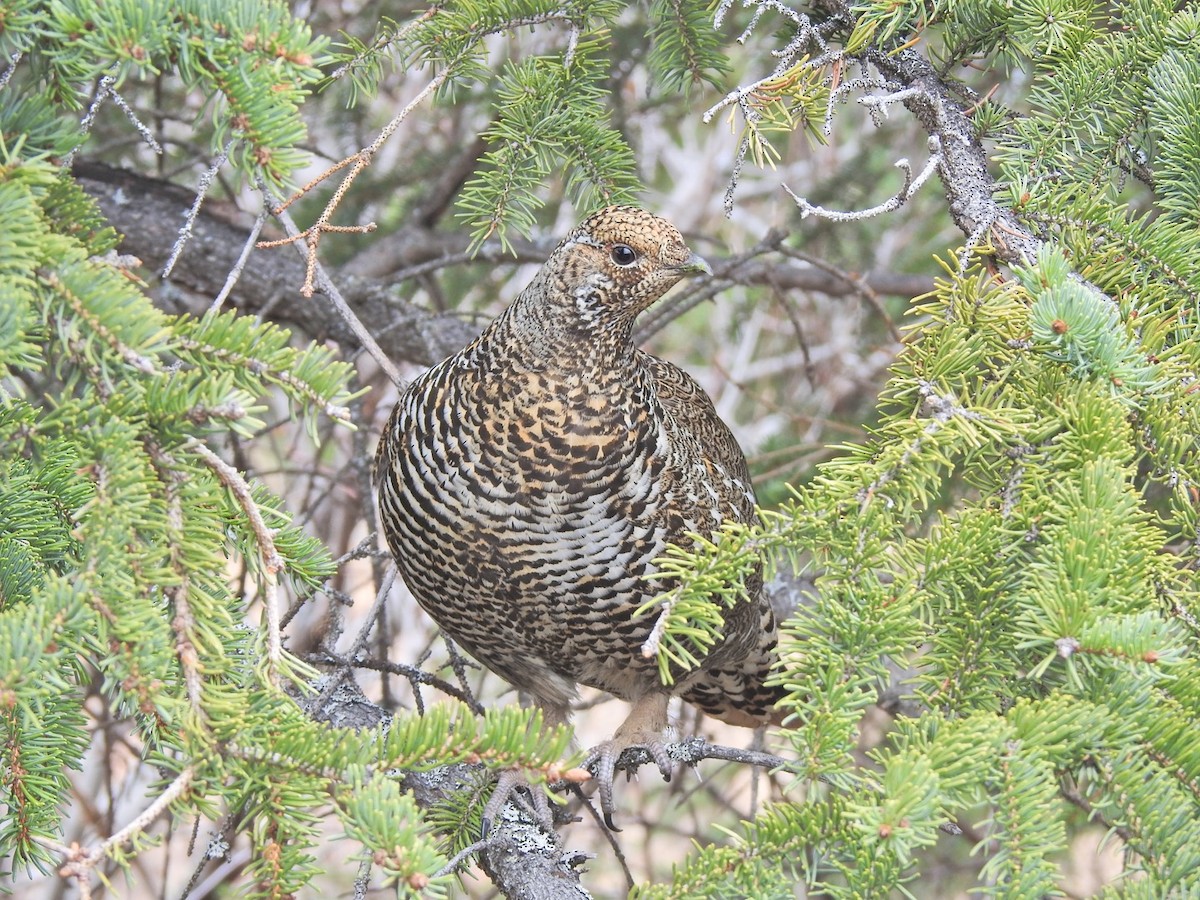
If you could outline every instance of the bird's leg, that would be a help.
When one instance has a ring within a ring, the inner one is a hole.
[[[670,781],[673,765],[667,751],[667,744],[664,738],[668,725],[668,712],[669,694],[653,691],[636,700],[629,715],[610,740],[604,742],[592,750],[584,766],[594,768],[604,821],[609,830],[620,831],[613,823],[613,784],[616,763],[624,751],[631,748],[642,748],[651,756],[666,781]]]
[[[487,837],[492,825],[499,816],[506,804],[515,798],[519,790],[526,789],[533,800],[533,812],[539,824],[552,833],[554,829],[554,820],[545,786],[535,788],[530,785],[520,769],[502,769],[497,778],[497,783],[489,800],[484,809],[482,819],[482,836]],[[543,712],[543,729],[549,731],[568,721],[570,708],[544,703],[538,703]]]

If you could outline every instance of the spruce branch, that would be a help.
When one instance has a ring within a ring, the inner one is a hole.
[[[329,81],[335,81],[355,74],[356,70],[371,63],[381,57],[382,52],[397,44],[403,45],[413,33],[420,29],[431,19],[439,13],[439,7],[431,6],[420,15],[395,30],[381,32],[369,46],[350,38],[350,45],[356,52],[329,75]],[[384,19],[385,23],[390,26],[395,24],[390,20]]]
[[[147,449],[165,488],[167,504],[165,523],[167,528],[166,540],[170,549],[170,564],[177,580],[176,584],[168,586],[165,590],[175,610],[171,623],[176,642],[175,651],[183,671],[185,691],[193,713],[202,721],[206,716],[202,704],[202,677],[195,639],[196,621],[188,596],[190,588],[190,575],[188,567],[182,561],[182,545],[185,540],[185,525],[183,504],[179,488],[185,478],[176,461],[155,442],[147,441]]]
[[[1140,239],[1143,235],[1114,227],[1111,223],[1094,219],[1085,219],[1075,215],[1035,209],[1022,211],[1023,217],[1036,224],[1057,230],[1061,234],[1073,229],[1087,236],[1089,240],[1109,244],[1138,261],[1139,265],[1147,271],[1152,271],[1162,276],[1172,287],[1180,292],[1194,304],[1200,304],[1200,293],[1192,281],[1174,268],[1170,261],[1155,252],[1154,245]]]
[[[302,352],[282,348],[281,344],[286,338],[286,332],[269,328],[247,330],[247,322],[230,315],[223,317],[214,316],[188,324],[176,338],[176,349],[241,367],[254,376],[276,382],[297,395],[335,421],[351,425],[350,409],[334,400],[346,398],[347,394],[337,379],[330,384],[325,383],[330,367],[327,362],[316,371],[313,364],[322,361],[323,352],[314,347]],[[259,356],[251,356],[228,345],[243,342],[245,347],[254,349]],[[301,370],[305,377],[295,374],[293,370]],[[343,368],[343,364],[337,364],[334,370]],[[275,353],[270,352],[267,347],[274,347]]]
[[[688,533],[694,542],[692,547],[669,546],[663,556],[655,560],[658,569],[647,578],[670,586],[636,609],[634,619],[657,611],[654,624],[640,649],[643,658],[656,660],[660,679],[665,686],[673,684],[678,674],[692,671],[721,637],[725,620],[724,612],[746,597],[745,581],[759,572],[761,564],[754,545],[756,534],[753,529],[726,521],[712,541],[699,533]]]
[[[715,85],[720,77],[728,71],[729,63],[725,55],[719,52],[718,34],[712,23],[708,10],[702,5],[681,0],[657,0],[650,5],[651,26],[649,36],[652,49],[646,63],[655,81],[666,91],[685,89],[694,83],[707,82]]]
[[[129,365],[143,374],[158,375],[161,371],[153,359],[140,353],[125,343],[117,333],[106,325],[100,316],[88,309],[79,293],[66,284],[56,272],[47,272],[43,274],[44,281],[67,302],[74,313],[88,324],[105,343]]]
[[[284,567],[284,563],[276,548],[274,530],[267,526],[253,496],[253,491],[237,469],[227,463],[200,442],[193,439],[185,446],[200,457],[217,475],[220,480],[231,492],[245,513],[258,544],[264,575],[262,598],[267,626],[267,671],[269,681],[277,688],[281,686],[283,653],[277,592],[277,575]]]

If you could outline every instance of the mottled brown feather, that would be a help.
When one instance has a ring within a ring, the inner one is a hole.
[[[671,224],[638,208],[612,207],[592,216],[563,240],[519,297],[470,345],[414,380],[401,397],[380,441],[376,462],[382,527],[404,579],[420,604],[447,633],[479,661],[533,697],[554,721],[565,721],[577,683],[593,685],[636,703],[671,692],[682,696],[713,716],[745,726],[770,720],[777,692],[765,686],[776,638],[776,624],[757,577],[747,585],[747,598],[729,611],[724,638],[696,672],[686,673],[668,690],[641,649],[655,617],[632,615],[639,606],[669,585],[646,579],[669,544],[688,544],[687,532],[712,534],[724,520],[750,522],[755,500],[744,455],[702,388],[682,370],[632,346],[635,317],[701,264]],[[631,249],[637,260],[625,266],[622,245]]]

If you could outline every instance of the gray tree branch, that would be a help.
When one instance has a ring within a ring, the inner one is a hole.
[[[120,251],[140,258],[146,267],[160,272],[169,255],[177,233],[194,201],[194,193],[184,188],[135,173],[89,162],[75,164],[74,175],[84,190],[94,197],[111,224],[125,237]],[[479,329],[453,315],[426,311],[403,302],[377,279],[338,275],[344,297],[390,358],[431,365],[470,342]],[[243,312],[264,316],[319,338],[330,338],[349,347],[358,347],[356,338],[331,305],[319,298],[305,299],[299,291],[304,278],[304,261],[290,250],[254,251],[228,301]],[[199,302],[184,306],[199,312],[219,293],[250,235],[250,229],[218,213],[215,201],[203,206],[171,275],[170,284],[195,295]],[[410,252],[415,258],[426,259],[440,251],[433,234],[412,234]]]
[[[549,241],[514,240],[512,254],[489,242],[471,257],[467,235],[435,231],[416,223],[378,240],[335,274],[344,297],[391,360],[430,365],[461,348],[477,334],[478,327],[452,314],[433,312],[405,303],[389,287],[454,265],[542,263],[553,244]],[[124,237],[120,252],[138,257],[146,267],[159,272],[171,254],[177,233],[195,203],[195,193],[174,184],[92,162],[76,162],[73,173],[83,189],[95,198],[109,221]],[[327,301],[300,296],[305,264],[293,253],[281,250],[254,250],[227,302],[246,313],[264,316],[318,338],[330,338],[355,349],[359,344],[351,330]],[[251,236],[251,228],[236,221],[237,211],[228,214],[211,199],[200,209],[169,279],[178,301],[183,290],[195,296],[185,307],[199,313],[219,294]],[[717,258],[709,260],[719,272],[729,272],[719,284],[769,285],[777,289],[810,291],[835,296],[852,296],[865,289],[875,294],[910,298],[933,289],[932,278],[883,272],[851,277],[817,267],[761,257],[751,260]],[[690,308],[685,302],[665,310],[668,318]],[[772,235],[772,240],[779,243],[786,235]]]
[[[987,237],[998,257],[1009,264],[1030,264],[1035,261],[1043,241],[1022,222],[1011,209],[996,200],[997,184],[988,167],[988,154],[978,138],[967,107],[960,99],[966,90],[940,75],[931,62],[916,49],[896,47],[865,49],[860,56],[884,76],[890,91],[904,92],[902,102],[936,144],[941,156],[937,171],[945,191],[952,220],[968,238],[968,251]],[[849,26],[855,19],[853,5],[842,0],[818,0],[816,5]]]

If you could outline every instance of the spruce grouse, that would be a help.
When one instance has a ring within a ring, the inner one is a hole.
[[[674,693],[724,722],[753,727],[773,719],[778,691],[765,685],[776,641],[776,622],[757,578],[747,585],[747,597],[727,613],[723,638],[696,669],[667,688],[641,649],[657,616],[633,613],[670,584],[646,579],[670,544],[690,545],[689,532],[712,534],[724,521],[751,522],[756,503],[744,455],[702,388],[684,371],[633,346],[634,320],[683,277],[710,271],[671,223],[635,207],[610,207],[592,215],[559,244],[529,285],[469,346],[430,369],[406,387],[385,429],[376,456],[380,515],[388,545],[412,594],[449,637],[540,705],[548,724],[565,723],[579,683],[601,688],[633,704],[629,718],[594,755],[605,817],[611,825],[613,767],[622,750],[639,745],[650,752],[666,778],[671,770],[663,741],[669,697]]]

